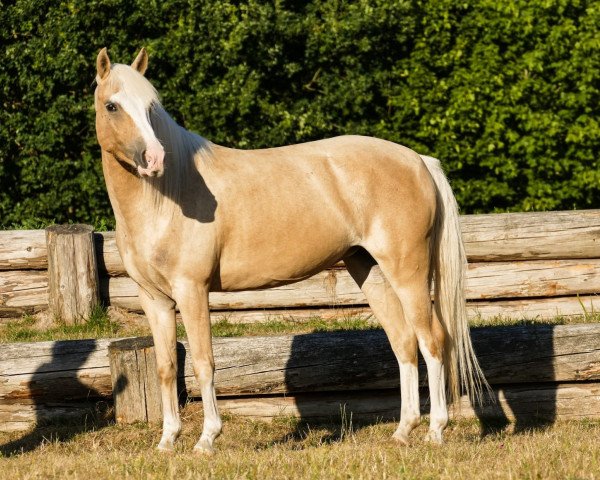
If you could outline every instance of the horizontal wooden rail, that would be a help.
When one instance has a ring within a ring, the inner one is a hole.
[[[398,366],[382,331],[362,331],[287,336],[215,339],[216,383],[221,408],[237,414],[265,418],[281,415],[299,415],[306,418],[339,416],[341,407],[362,417],[397,418],[399,409]],[[534,415],[565,418],[599,418],[600,411],[600,323],[558,326],[532,326],[474,329],[472,335],[475,349],[489,381],[493,386],[496,403],[487,402],[475,412],[466,398],[462,398],[460,416],[520,417],[529,419]],[[89,411],[90,402],[100,399],[110,402],[112,387],[107,347],[114,340],[93,340],[0,344],[0,431],[27,429],[32,423],[66,415],[80,416]],[[193,397],[201,395],[192,374],[191,362],[184,342],[179,347],[180,387]],[[425,369],[420,364],[421,386],[425,379]],[[422,399],[428,398],[425,390]]]
[[[474,262],[505,261],[529,259],[551,259],[600,258],[600,210],[583,210],[579,211],[466,215],[461,217],[462,232],[469,261]],[[43,230],[15,230],[13,231],[0,231],[0,270],[14,270],[43,269],[47,268],[47,259],[45,239]],[[96,247],[99,257],[98,261],[101,273],[108,273],[112,275],[122,275],[126,274],[116,246],[114,232],[102,232],[96,234]]]
[[[399,384],[398,366],[384,333],[378,330],[260,337],[214,338],[216,370],[215,382],[218,395],[237,395],[293,394],[320,391],[363,390],[397,388]],[[490,384],[549,382],[600,381],[600,324],[578,324],[559,326],[529,326],[482,328],[472,330],[473,345]],[[18,403],[26,399],[47,402],[58,399],[77,400],[109,396],[111,392],[108,346],[111,340],[93,340],[0,344],[0,404]],[[180,374],[190,395],[197,397],[200,393],[192,374],[191,361],[187,353],[186,342],[181,342],[179,350],[179,361],[184,366]],[[421,381],[425,372],[421,364]]]
[[[583,259],[579,260],[542,260],[538,261],[478,263],[470,264],[467,274],[466,293],[468,300],[479,301],[495,299],[547,298],[552,297],[592,295],[600,291],[600,259]],[[236,292],[215,292],[210,294],[211,309],[224,311],[310,307],[323,307],[357,305],[366,305],[366,298],[348,273],[344,269],[325,271],[301,282],[271,289]],[[43,271],[13,271],[0,273],[0,316],[8,316],[47,308],[48,275]],[[112,305],[136,311],[141,311],[138,295],[138,286],[128,277],[102,277],[101,282],[102,297]]]
[[[502,262],[470,264],[467,274],[466,295],[468,300],[507,299],[563,296],[568,295],[585,295],[600,292],[600,259],[588,259],[584,260],[567,260],[524,262]],[[214,292],[210,294],[211,308],[215,310],[265,309],[288,307],[362,305],[367,303],[364,295],[350,276],[345,270],[330,270],[318,274],[301,282],[271,289],[236,292]],[[137,286],[132,280],[126,277],[108,278],[108,296],[114,305],[134,310],[140,310]]]
[[[529,384],[493,386],[494,395],[484,401],[482,406],[475,408],[467,397],[463,396],[458,404],[450,408],[451,418],[480,418],[484,427],[487,419],[492,419],[494,428],[498,426],[498,421],[515,421],[529,428],[532,424],[549,423],[557,419],[566,420],[600,419],[600,390],[597,383],[555,383],[551,384]],[[256,419],[269,420],[282,416],[293,416],[308,419],[322,419],[330,421],[348,421],[350,417],[358,424],[367,420],[382,421],[399,420],[400,400],[397,389],[369,391],[305,394],[265,397],[231,397],[218,399],[219,408],[232,414]],[[421,397],[421,410],[423,414],[429,414],[428,391],[423,391]]]

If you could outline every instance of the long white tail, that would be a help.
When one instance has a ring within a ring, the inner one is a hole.
[[[458,206],[449,183],[437,159],[426,156],[421,156],[433,178],[437,188],[437,207],[432,256],[432,266],[434,285],[434,308],[438,318],[446,330],[446,339],[444,349],[444,361],[450,400],[459,400],[462,388],[473,400],[481,401],[483,388],[490,388],[481,370],[473,350],[469,330],[464,289],[467,261],[461,235]]]

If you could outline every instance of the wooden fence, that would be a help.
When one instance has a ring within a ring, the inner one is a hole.
[[[339,418],[342,406],[357,419],[398,418],[400,404],[398,366],[384,333],[379,330],[370,330],[259,337],[214,338],[216,371],[215,380],[219,404],[223,410],[252,417],[269,418],[282,414],[311,418],[318,417]],[[510,327],[485,327],[472,330],[473,345],[493,392],[482,407],[472,407],[466,398],[462,398],[460,416],[514,420],[525,424],[534,419],[547,423],[557,419],[600,418],[600,324],[577,324],[573,325],[533,325]],[[89,401],[111,400],[112,387],[108,350],[111,339],[23,343],[0,345],[0,430],[19,430],[29,427],[31,423],[69,414],[79,415]],[[194,378],[186,343],[181,342],[178,349],[180,370],[179,389],[184,396],[197,397],[201,394]],[[139,389],[133,377],[116,379],[117,392],[127,388]],[[158,402],[156,392],[146,392],[139,400]],[[425,385],[425,368],[420,364],[421,385]],[[421,397],[425,405],[429,394],[425,388]],[[146,378],[141,379],[146,388],[153,383]],[[157,375],[151,368],[147,375]]]
[[[599,304],[596,295],[600,290],[600,210],[585,211],[473,215],[461,217],[463,236],[469,262],[467,278],[467,293],[470,315],[486,318],[499,315],[542,319],[559,315],[575,315],[596,310]],[[293,315],[298,319],[315,315],[337,315],[348,312],[369,312],[364,296],[341,265],[299,283],[266,290],[211,293],[210,302],[214,318],[225,315],[232,321],[258,321],[282,315]],[[48,265],[45,232],[37,231],[0,231],[0,316],[11,317],[48,308]],[[126,274],[116,247],[114,232],[102,232],[94,235],[101,297],[105,303],[135,311],[140,311],[136,285]]]
[[[217,368],[216,381],[221,407],[239,414],[260,417],[288,414],[310,417],[338,415],[342,405],[358,417],[396,418],[399,410],[397,363],[381,330],[257,338],[216,338],[214,342]],[[600,287],[600,210],[588,211],[464,216],[461,220],[469,264],[467,287],[470,314],[485,317],[500,315],[542,319],[559,315],[579,315],[597,310]],[[475,329],[471,332],[475,348],[498,402],[474,408],[463,398],[461,415],[491,416],[524,421],[534,418],[600,418],[600,324],[585,325],[500,327]],[[109,339],[0,345],[0,430],[27,429],[33,422],[86,411],[89,401],[110,400],[113,392],[108,355]],[[369,312],[364,298],[341,265],[295,285],[261,291],[211,294],[213,316],[227,315],[231,321],[258,321],[280,315],[292,315],[296,318],[352,312]],[[10,317],[47,308],[49,275],[45,231],[0,231],[0,316]],[[139,311],[135,284],[127,277],[116,248],[113,232],[95,233],[94,240],[101,296],[105,303]],[[198,394],[184,343],[179,348],[181,368],[180,390],[193,398]]]

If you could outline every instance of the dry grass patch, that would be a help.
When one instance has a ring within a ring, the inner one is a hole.
[[[482,438],[478,421],[460,421],[451,424],[446,433],[447,444],[443,446],[430,445],[422,440],[427,428],[425,422],[413,433],[414,445],[402,448],[390,439],[396,425],[390,423],[352,424],[341,417],[331,424],[301,423],[294,419],[280,418],[268,423],[224,415],[224,432],[217,441],[218,453],[209,458],[194,455],[191,450],[199,435],[202,417],[200,405],[194,402],[183,409],[184,429],[175,453],[170,456],[153,451],[160,437],[160,428],[156,425],[105,426],[97,425],[71,436],[68,432],[69,426],[43,427],[36,432],[38,441],[29,452],[10,454],[3,449],[5,457],[2,461],[2,478],[71,478],[75,479],[132,478],[156,479],[239,478],[257,479],[274,478],[416,478],[468,479],[477,478],[522,478],[529,479],[600,478],[600,422],[560,422],[546,429],[528,431],[514,435],[505,430]],[[0,434],[0,446],[22,438],[22,434]]]

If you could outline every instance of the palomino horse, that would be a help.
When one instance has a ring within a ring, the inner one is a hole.
[[[400,367],[401,407],[400,423],[392,437],[404,444],[420,419],[417,360],[417,348],[422,352],[427,368],[431,402],[429,441],[440,442],[447,422],[446,385],[453,399],[463,390],[476,394],[485,383],[471,346],[462,285],[466,261],[460,234],[457,204],[438,161],[391,142],[367,137],[347,136],[278,148],[245,151],[221,147],[177,125],[162,107],[156,91],[144,75],[149,59],[143,48],[131,66],[111,63],[105,48],[98,53],[95,99],[97,137],[101,147],[104,176],[116,219],[117,245],[129,275],[139,284],[140,301],[149,321],[154,339],[163,408],[163,432],[158,449],[171,450],[181,428],[176,391],[176,337],[175,306],[179,306],[188,339],[195,374],[200,385],[205,416],[203,430],[195,449],[210,453],[222,426],[216,403],[208,296],[209,291],[234,291],[272,287],[302,280],[342,260],[364,293],[387,335]],[[433,282],[435,306],[433,310],[429,289]]]

